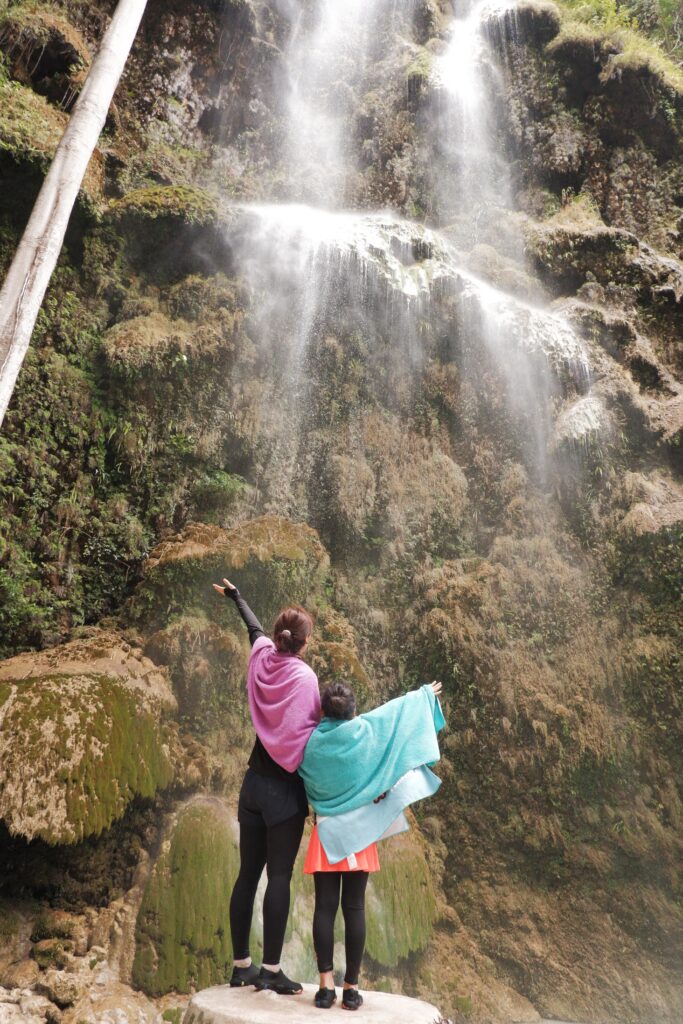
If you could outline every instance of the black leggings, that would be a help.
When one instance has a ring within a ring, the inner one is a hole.
[[[334,925],[341,895],[341,903],[345,926],[346,971],[344,982],[353,985],[357,985],[365,944],[366,933],[365,916],[365,895],[369,872],[355,871],[351,872],[314,872],[315,906],[313,925],[313,938],[319,973],[333,971]]]
[[[280,963],[290,905],[290,882],[306,819],[305,815],[298,814],[273,827],[240,824],[240,871],[233,890],[230,905],[230,920],[234,960],[241,960],[250,957],[249,941],[255,895],[264,867],[267,868],[268,882],[263,903],[264,937],[263,963],[274,965]]]

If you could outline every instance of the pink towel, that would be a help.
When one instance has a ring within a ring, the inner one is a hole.
[[[284,769],[291,772],[295,771],[301,763],[307,742],[320,720],[320,700],[317,676],[309,666],[297,656],[278,652],[272,640],[265,636],[257,639],[252,649],[249,662],[247,682],[249,703],[252,719],[257,735],[272,758]]]

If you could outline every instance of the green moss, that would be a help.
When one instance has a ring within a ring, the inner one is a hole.
[[[34,161],[45,169],[53,156],[67,123],[67,115],[53,107],[42,97],[16,82],[0,81],[0,150],[18,158]]]
[[[308,526],[275,516],[261,516],[226,532],[210,525],[193,524],[171,542],[164,542],[151,554],[145,578],[131,601],[130,612],[135,621],[147,628],[163,628],[170,617],[185,615],[192,608],[208,614],[212,620],[228,628],[235,623],[235,610],[231,603],[213,593],[211,585],[226,576],[233,579],[244,592],[264,624],[269,625],[285,603],[304,603],[313,607],[323,601],[323,591],[329,569],[329,558],[315,531]]]
[[[229,921],[229,895],[238,871],[239,859],[231,825],[222,804],[203,802],[183,810],[172,834],[168,848],[164,850],[155,865],[144,894],[136,925],[136,949],[133,970],[133,984],[151,996],[159,996],[171,991],[184,993],[227,981],[232,967]]]
[[[660,80],[663,86],[679,97],[683,97],[683,72],[662,50],[657,44],[638,31],[636,23],[627,6],[618,4],[613,0],[562,0],[563,17],[560,33],[547,45],[548,52],[553,53],[569,46],[591,46],[597,54],[602,51],[606,59],[602,76],[604,80],[626,69],[649,74]]]
[[[104,677],[71,677],[59,674],[22,681],[16,700],[3,720],[0,738],[4,787],[0,796],[0,811],[13,832],[42,839],[51,844],[69,844],[102,832],[121,816],[134,796],[149,798],[172,782],[174,771],[168,753],[165,730],[150,713],[140,710],[134,695],[117,680]],[[21,792],[20,780],[34,778],[36,765],[40,765],[41,785],[34,793],[34,804],[14,803],[16,794]]]
[[[53,348],[29,350],[0,441],[0,657],[32,645],[45,646],[59,640],[63,625],[76,625],[99,618],[120,601],[133,560],[140,558],[148,542],[141,523],[113,482],[107,465],[106,426],[90,374],[73,363],[87,354],[95,324],[79,304],[74,310],[73,293],[57,284],[54,293],[64,298],[62,312],[51,308],[55,298],[51,295],[41,315],[49,324],[53,342],[79,354],[62,354]],[[68,564],[69,580],[63,577]]]
[[[74,944],[70,939],[41,939],[32,949],[31,954],[40,968],[44,970],[52,968],[63,969],[66,965],[70,955],[74,950]]]
[[[0,916],[0,944],[6,943],[17,935],[19,926],[19,919],[16,912],[7,910],[3,906]]]
[[[128,214],[142,219],[153,220],[160,218],[171,218],[181,220],[189,224],[206,225],[215,221],[217,214],[217,203],[207,192],[195,187],[183,185],[170,186],[153,186],[136,189],[111,204],[111,210],[117,216]]]
[[[12,691],[12,687],[6,683],[0,682],[0,707],[2,707],[9,697]]]
[[[44,939],[54,938],[57,939],[69,939],[73,938],[74,924],[71,919],[58,916],[44,912],[39,915],[34,924],[30,937],[32,942],[38,942]]]
[[[436,911],[436,902],[430,870],[418,843],[407,837],[401,837],[384,844],[381,851],[382,865],[380,873],[372,875],[368,896],[367,933],[367,952],[376,963],[386,967],[396,967],[402,958],[426,948],[431,938]]]
[[[18,83],[0,78],[0,154],[5,153],[18,162],[27,162],[37,165],[43,172],[49,166],[68,121],[67,115],[30,89]],[[90,163],[83,182],[83,191],[90,199],[100,197],[102,186],[102,157],[97,151]]]
[[[176,1007],[172,1008],[169,1008],[163,1011],[161,1020],[169,1022],[169,1024],[181,1024],[184,1011],[182,1007]]]
[[[434,58],[432,53],[425,48],[421,48],[413,58],[406,70],[406,77],[409,93],[410,95],[414,95],[423,90],[431,78],[434,64]]]
[[[89,61],[88,48],[82,36],[66,18],[56,5],[35,0],[14,0],[8,9],[4,3],[0,4],[0,47],[16,47],[19,42],[23,45],[22,60],[29,65],[35,50],[46,45],[55,36],[74,53],[74,66],[85,66]]]

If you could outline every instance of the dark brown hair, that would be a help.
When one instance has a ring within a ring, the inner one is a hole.
[[[321,697],[322,712],[325,717],[344,720],[352,719],[356,712],[356,699],[353,690],[342,682],[335,682],[328,685],[324,690]]]
[[[281,653],[296,654],[301,650],[313,629],[313,621],[309,613],[303,608],[299,606],[290,606],[283,609],[279,614],[274,624],[273,631],[273,638],[277,648]]]

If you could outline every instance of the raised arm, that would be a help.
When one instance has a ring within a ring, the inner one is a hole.
[[[266,634],[257,618],[241,595],[238,589],[226,579],[224,577],[222,585],[213,584],[214,589],[220,594],[233,600],[247,628],[251,646],[253,646],[256,640],[260,637]]]

